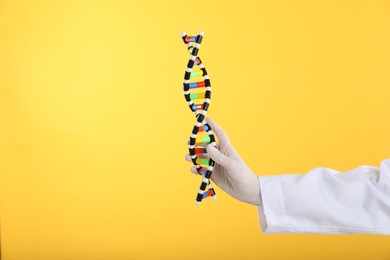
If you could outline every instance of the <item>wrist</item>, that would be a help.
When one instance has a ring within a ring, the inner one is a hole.
[[[260,187],[259,180],[257,175],[253,174],[253,176],[250,181],[250,185],[246,188],[246,193],[243,200],[240,201],[242,201],[256,206],[260,206],[262,205],[261,192]]]

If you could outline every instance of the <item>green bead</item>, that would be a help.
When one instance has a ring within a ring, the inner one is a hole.
[[[210,136],[204,136],[203,139],[204,144],[205,143],[209,143],[210,141]]]
[[[209,163],[209,159],[201,159],[201,164],[208,165]]]
[[[191,93],[190,96],[191,101],[192,100],[196,100],[198,98],[198,94],[194,93]]]

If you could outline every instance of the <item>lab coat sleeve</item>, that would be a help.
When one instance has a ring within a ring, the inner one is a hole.
[[[259,176],[262,204],[258,209],[261,228],[264,234],[279,233],[311,233],[334,234],[350,234],[365,233],[390,235],[390,159],[385,159],[378,167],[363,165],[346,172],[341,172],[328,168],[321,167],[313,169],[306,174],[290,174],[267,176]]]

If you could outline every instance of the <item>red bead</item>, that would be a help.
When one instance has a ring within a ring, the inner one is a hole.
[[[206,168],[201,167],[198,169],[198,173],[201,175],[202,175],[202,171],[207,169],[204,169]]]
[[[202,149],[204,148],[195,148],[195,154],[202,154],[203,153]]]
[[[197,82],[197,87],[205,87],[205,82],[203,81],[201,82]]]

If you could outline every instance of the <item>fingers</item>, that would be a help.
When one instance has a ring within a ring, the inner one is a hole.
[[[197,175],[199,174],[196,167],[194,166],[193,165],[190,169],[190,172]],[[189,162],[192,162],[191,158],[189,154],[186,154],[185,156],[185,160]]]
[[[222,145],[226,145],[230,144],[230,141],[227,135],[217,123],[209,117],[208,117],[204,120],[206,120],[207,124],[209,124],[211,128],[215,133],[216,134],[218,139],[221,144]]]
[[[191,156],[188,154],[185,155],[185,160],[189,162],[192,162]],[[209,157],[205,154],[197,154],[197,158],[203,158],[201,159],[205,158],[207,158]]]
[[[208,117],[206,119],[207,124],[209,125],[216,135],[219,141],[221,147],[221,151],[217,148],[209,143],[198,143],[194,146],[206,147],[208,153],[204,154],[197,154],[197,158],[210,158],[214,160],[218,164],[227,169],[233,162],[233,160],[239,157],[233,147],[231,146],[230,141],[226,134],[222,129],[222,128],[217,125],[215,121]],[[192,162],[191,156],[188,153],[185,157],[185,161]],[[191,168],[191,172],[198,174],[195,167]],[[220,152],[223,151],[223,153]]]
[[[216,148],[212,145],[210,143],[207,147],[207,150],[208,154],[210,157],[212,159],[218,164],[225,168],[227,168],[231,165],[232,161],[232,159],[223,154]]]
[[[191,173],[198,175],[199,175],[199,174],[196,167],[194,166],[193,165],[190,169]]]
[[[216,134],[219,141],[219,146],[218,144],[217,148],[230,158],[234,159],[238,159],[239,155],[233,147],[227,135],[223,129],[212,119],[208,117],[206,119],[207,122],[215,133]]]
[[[201,142],[203,143],[195,143],[194,146],[197,147],[202,146],[200,147],[205,147],[210,143]],[[187,145],[189,145],[189,142],[187,142]]]
[[[194,166],[193,165],[190,169],[190,172],[197,175],[199,174],[196,167]],[[186,160],[190,162],[192,162],[191,159],[190,155],[188,153],[185,157],[185,161]]]

